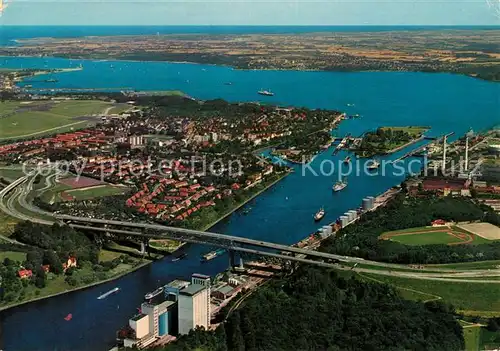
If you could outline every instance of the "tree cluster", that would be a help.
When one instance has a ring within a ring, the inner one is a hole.
[[[176,343],[166,346],[163,350],[311,350],[463,350],[464,344],[462,329],[455,318],[451,307],[439,302],[420,303],[404,300],[389,286],[338,277],[335,272],[304,266],[290,277],[261,288],[251,295],[242,307],[231,314],[226,322],[215,331],[205,332],[198,330],[180,338]]]
[[[411,246],[388,240],[380,240],[379,236],[385,232],[416,227],[428,226],[433,220],[440,219],[459,222],[465,221],[488,220],[498,219],[497,215],[489,212],[485,214],[482,208],[469,199],[449,197],[441,198],[430,197],[426,198],[406,198],[402,193],[393,200],[386,206],[375,211],[364,214],[357,223],[341,230],[336,237],[329,238],[320,246],[322,251],[351,256],[356,256],[371,260],[408,264],[440,264],[445,263],[500,259],[500,241],[477,245],[433,245]]]

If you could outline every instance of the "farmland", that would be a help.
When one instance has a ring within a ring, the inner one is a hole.
[[[7,139],[25,138],[45,134],[50,134],[84,127],[95,120],[94,116],[112,111],[115,112],[123,111],[126,105],[116,105],[108,102],[84,100],[77,101],[60,101],[20,102],[14,101],[0,102],[0,140]]]

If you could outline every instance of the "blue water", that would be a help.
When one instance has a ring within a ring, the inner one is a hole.
[[[99,36],[128,35],[144,35],[192,33],[211,34],[237,34],[262,33],[271,34],[294,33],[323,32],[356,32],[363,31],[374,32],[400,30],[430,30],[453,29],[478,29],[483,30],[498,29],[498,26],[370,26],[364,26],[355,25],[351,26],[0,26],[0,45],[16,45],[15,39],[25,39],[43,37],[63,38],[68,37]]]
[[[206,99],[219,97],[232,101],[261,101],[286,105],[336,109],[362,114],[362,119],[344,121],[336,133],[342,135],[349,132],[356,136],[381,125],[431,125],[428,135],[436,136],[453,131],[460,135],[472,128],[482,130],[498,124],[500,113],[500,85],[463,76],[447,74],[372,72],[358,73],[269,71],[242,71],[224,67],[154,62],[112,62],[33,58],[0,58],[0,67],[60,68],[83,65],[83,71],[57,74],[58,84],[33,82],[33,87],[86,88],[131,88],[139,90],[156,90],[179,89],[197,98]],[[134,314],[145,293],[174,278],[187,278],[193,271],[213,275],[226,268],[227,254],[201,265],[199,255],[211,249],[199,246],[186,247],[188,258],[174,263],[167,258],[111,283],[5,311],[0,316],[0,349],[20,351],[26,350],[103,350],[113,343],[115,330],[127,323],[128,318]],[[376,195],[401,182],[404,175],[350,176],[348,187],[340,193],[332,194],[331,187],[337,176],[315,176],[324,160],[342,161],[346,154],[342,152],[333,157],[330,150],[319,155],[303,175],[301,166],[294,166],[297,171],[247,205],[253,208],[248,215],[236,213],[227,220],[215,226],[212,231],[290,244],[306,236],[318,228],[312,217],[319,207],[325,207],[326,217],[322,224],[334,220],[345,211],[359,206],[363,196]],[[103,300],[97,300],[97,296],[117,286],[121,291]],[[271,89],[277,94],[272,98],[261,97],[255,92],[262,88]],[[70,312],[74,318],[68,323],[63,319]],[[404,151],[386,158],[393,159]],[[223,85],[229,81],[233,82],[232,86]]]

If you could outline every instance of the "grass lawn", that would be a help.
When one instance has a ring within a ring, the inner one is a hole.
[[[22,169],[16,168],[0,168],[0,177],[6,179],[10,181],[14,181],[19,178],[23,177],[25,175]]]
[[[73,119],[76,117],[102,113],[106,108],[114,106],[112,103],[100,101],[83,100],[77,101],[63,101],[55,103],[49,101],[37,102],[30,104],[22,104],[19,102],[0,102],[0,115],[3,116],[0,120],[0,139],[18,138],[32,136],[39,134],[50,133],[55,133],[63,129],[84,127],[89,121]],[[32,107],[34,110],[27,110],[16,112],[17,109]],[[41,106],[47,106],[48,104],[49,108],[42,109]],[[39,110],[36,110],[38,105]]]
[[[492,350],[496,349],[496,350],[500,349],[500,332],[492,332],[483,327],[482,329],[481,327],[480,340],[480,349],[483,350]]]
[[[3,251],[5,252],[0,252],[0,261],[2,261],[6,258],[8,258],[14,261],[23,262],[25,261],[26,257],[26,253],[21,252],[9,251]]]
[[[71,189],[71,187],[67,185],[61,183],[57,183],[55,186],[45,191],[39,195],[42,201],[49,203],[58,202],[62,200],[59,194],[63,191]]]
[[[19,222],[19,220],[13,217],[12,217],[1,211],[0,212],[0,235],[7,236],[7,237],[11,235],[13,233],[15,225]]]
[[[404,126],[400,127],[381,127],[381,129],[385,131],[390,129],[393,131],[402,131],[407,133],[413,136],[413,137],[417,137],[419,136],[425,132],[430,129],[430,127],[418,126]]]
[[[456,282],[447,282],[396,277],[381,276],[363,273],[358,275],[367,280],[374,280],[395,286],[402,294],[406,298],[410,298],[423,301],[429,300],[429,296],[434,296],[454,305],[457,310],[469,315],[478,315],[487,317],[496,315],[500,316],[500,299],[498,298],[499,284]],[[408,295],[408,291],[413,292]]]
[[[115,252],[103,249],[101,249],[99,253],[99,262],[111,261],[116,258],[120,257],[123,254]]]
[[[472,326],[470,327],[464,326],[463,331],[465,343],[465,347],[466,351],[479,351],[481,336],[481,327],[479,326]]]
[[[99,197],[103,197],[123,194],[127,189],[122,187],[118,187],[106,185],[102,186],[97,186],[89,188],[69,190],[65,191],[76,199],[74,200],[85,200]]]

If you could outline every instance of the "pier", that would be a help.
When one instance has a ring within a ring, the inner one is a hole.
[[[426,149],[430,144],[443,142],[442,141],[445,139],[454,134],[454,132],[452,132],[447,134],[440,137],[426,137],[423,139],[428,140],[434,140],[434,141],[428,144],[423,145],[415,149],[408,152],[402,156],[392,161],[391,163],[395,163],[412,156],[414,156],[420,153]]]

